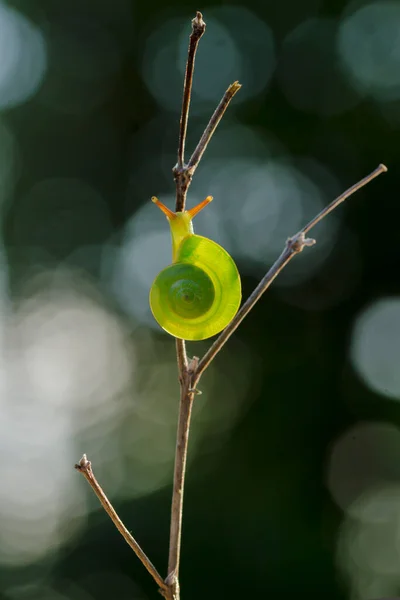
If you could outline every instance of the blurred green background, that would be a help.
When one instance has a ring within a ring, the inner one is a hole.
[[[318,245],[296,257],[249,316],[201,381],[202,396],[196,399],[189,456],[181,565],[182,600],[237,598],[375,599],[400,594],[400,311],[399,258],[400,1],[348,2],[317,0],[200,4],[99,0],[17,0],[0,3],[0,190],[2,222],[0,288],[0,600],[145,600],[159,597],[154,583],[102,511],[95,496],[72,466],[86,451],[97,476],[125,522],[160,571],[166,575],[171,488],[178,396],[174,342],[154,322],[147,303],[152,278],[170,262],[170,239],[165,219],[149,200],[154,194],[173,209],[174,187],[171,170],[175,163],[182,85],[191,17],[200,9],[208,26],[198,52],[187,145],[190,153],[228,84],[238,79],[243,84],[209,146],[189,191],[189,207],[211,193],[215,200],[195,221],[196,231],[221,243],[238,261],[246,297],[278,255],[286,239],[340,193],[383,162],[390,170],[352,198],[312,231]],[[189,344],[189,354],[201,355],[210,343]]]

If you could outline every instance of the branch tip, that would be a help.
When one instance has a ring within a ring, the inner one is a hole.
[[[196,18],[195,16],[192,20],[192,26],[193,30],[197,29],[198,30],[202,30],[200,34],[204,33],[205,27],[206,27],[206,23],[204,22],[202,13],[199,11],[196,12]]]
[[[91,461],[88,460],[86,454],[83,454],[82,457],[78,463],[74,465],[75,469],[82,471],[88,471],[91,467]]]
[[[227,91],[228,93],[229,91],[232,95],[232,96],[238,92],[242,86],[243,85],[238,82],[240,81],[234,81],[229,87]]]

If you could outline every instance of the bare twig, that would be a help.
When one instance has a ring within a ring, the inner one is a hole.
[[[186,65],[183,93],[182,107],[180,123],[178,153],[177,163],[173,169],[174,178],[176,183],[176,212],[182,212],[185,208],[187,190],[191,181],[191,176],[184,161],[184,156],[189,110],[191,95],[195,58],[198,44],[205,30],[206,25],[200,12],[196,12],[196,16],[192,21],[192,32],[189,40],[188,57]]]
[[[152,563],[120,519],[115,510],[109,501],[103,490],[93,474],[91,463],[84,454],[78,464],[75,465],[75,468],[82,473],[92,488],[106,512],[109,516],[117,529],[151,575],[160,588],[160,591],[165,597],[168,592],[168,587]]]
[[[185,207],[186,197],[187,191],[190,185],[194,173],[206,149],[209,142],[234,95],[240,90],[241,84],[236,81],[229,86],[216,109],[211,117],[209,122],[187,165],[180,168],[176,165],[173,170],[177,190],[176,211],[183,211]]]
[[[375,170],[368,175],[352,186],[339,196],[333,201],[325,208],[321,210],[319,214],[315,217],[301,230],[305,233],[307,233],[318,223],[331,212],[335,209],[350,196],[360,189],[366,185],[371,181],[382,173],[387,172],[387,168],[384,164],[380,164]]]
[[[180,596],[179,583],[179,567],[182,529],[183,497],[189,433],[194,394],[194,390],[192,387],[192,378],[197,368],[199,359],[195,356],[190,362],[186,371],[184,379],[181,385],[181,394],[178,425],[173,490],[170,531],[170,542],[167,584],[171,586],[174,600],[179,600]]]
[[[185,341],[176,337],[176,346],[177,362],[178,368],[179,380],[182,385],[183,382],[183,377],[188,365]]]
[[[192,21],[192,32],[189,42],[188,57],[186,67],[183,93],[182,110],[180,122],[180,126],[177,164],[173,167],[173,172],[176,185],[176,212],[181,212],[185,210],[186,198],[187,192],[195,170],[216,128],[227,108],[230,102],[241,86],[237,81],[230,85],[224,95],[209,122],[197,146],[190,159],[188,164],[185,164],[184,155],[190,102],[196,51],[199,41],[205,30],[206,26],[201,13],[197,12],[195,17]]]
[[[202,374],[225,344],[229,338],[277,276],[295,255],[301,252],[305,246],[310,246],[314,244],[315,240],[304,237],[311,229],[340,204],[355,192],[367,184],[373,179],[387,170],[386,165],[380,164],[374,171],[347,190],[326,207],[314,218],[294,236],[287,241],[285,248],[279,257],[240,309],[234,318],[218,337],[200,361],[193,377],[193,387],[196,386]]]
[[[188,57],[186,65],[182,104],[178,152],[178,160],[177,164],[178,168],[182,168],[184,165],[184,151],[186,138],[187,126],[190,102],[196,51],[199,41],[205,31],[206,25],[200,12],[196,12],[196,16],[192,21],[192,32],[190,36],[189,42]]]
[[[188,163],[188,167],[191,171],[192,177],[196,168],[199,163],[206,148],[214,132],[225,112],[230,102],[234,96],[241,88],[241,85],[237,80],[229,86],[216,109],[211,118],[201,138]]]

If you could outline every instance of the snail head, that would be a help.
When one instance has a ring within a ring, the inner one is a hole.
[[[208,195],[203,201],[191,209],[180,212],[173,212],[155,197],[152,197],[152,202],[156,204],[165,215],[170,225],[172,240],[172,257],[173,261],[175,263],[179,247],[184,238],[194,233],[192,222],[192,219],[206,206],[212,201],[213,197]]]

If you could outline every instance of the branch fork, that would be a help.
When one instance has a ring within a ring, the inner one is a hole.
[[[353,193],[387,170],[382,163],[374,171],[347,190],[326,207],[304,227],[287,241],[281,254],[228,325],[220,334],[202,358],[194,357],[188,361],[185,343],[183,339],[176,339],[176,346],[178,373],[180,388],[180,400],[175,459],[171,514],[168,571],[165,581],[122,522],[93,474],[91,463],[85,454],[75,468],[82,473],[90,485],[115,526],[146,568],[158,586],[161,594],[167,600],[180,600],[179,570],[182,530],[183,497],[189,432],[194,396],[200,393],[197,388],[201,376],[246,316],[282,270],[294,256],[316,243],[314,239],[305,236],[313,227]],[[187,164],[184,160],[184,154],[195,57],[198,43],[204,33],[206,26],[201,13],[197,12],[192,24],[184,83],[177,163],[173,169],[176,188],[176,212],[185,211],[186,195],[194,173],[215,130],[230,102],[241,86],[237,81],[229,86],[211,118],[199,142]]]
[[[305,247],[310,247],[316,244],[316,240],[312,238],[306,238],[304,232],[300,231],[299,233],[292,237],[287,240],[286,245],[287,249],[294,254],[302,252]]]

